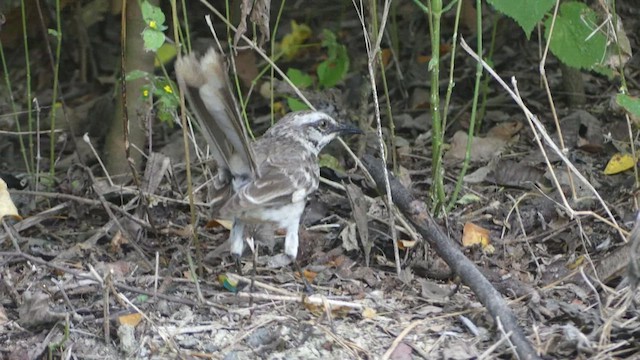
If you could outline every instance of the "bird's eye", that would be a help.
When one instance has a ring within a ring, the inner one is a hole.
[[[328,126],[328,121],[326,120],[321,120],[318,125],[319,129],[322,130],[326,130]]]

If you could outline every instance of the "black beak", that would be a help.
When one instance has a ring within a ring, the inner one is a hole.
[[[355,126],[350,124],[337,124],[336,128],[335,126],[334,132],[338,133],[340,135],[358,134],[360,135],[364,134],[362,130]]]

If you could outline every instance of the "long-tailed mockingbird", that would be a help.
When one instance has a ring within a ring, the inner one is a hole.
[[[248,139],[236,100],[232,93],[224,60],[214,49],[210,49],[200,60],[192,54],[179,58],[175,66],[179,86],[191,104],[201,131],[210,147],[212,155],[218,166],[218,173],[214,182],[215,188],[225,194],[225,199],[218,212],[219,217],[233,219],[230,240],[231,253],[238,261],[243,252],[245,228],[248,224],[272,223],[286,230],[284,253],[295,263],[298,250],[298,228],[307,197],[318,188],[320,172],[317,157],[320,151],[338,135],[363,133],[355,127],[339,123],[325,113],[314,111],[300,111],[287,114],[273,126],[259,139],[251,143]]]

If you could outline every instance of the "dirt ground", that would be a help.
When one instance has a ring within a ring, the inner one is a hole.
[[[252,359],[475,359],[516,358],[514,347],[501,323],[495,321],[474,293],[399,211],[395,211],[400,276],[397,272],[386,201],[342,146],[336,142],[326,148],[320,189],[309,198],[301,226],[299,260],[314,293],[306,294],[302,280],[283,254],[283,236],[272,228],[255,235],[257,252],[245,251],[239,276],[227,243],[229,223],[210,219],[209,198],[214,164],[200,157],[187,164],[180,124],[155,121],[147,130],[153,153],[146,150],[137,182],[129,176],[112,184],[95,156],[102,157],[106,119],[114,113],[114,70],[119,65],[118,16],[99,20],[88,31],[96,72],[83,81],[77,72],[81,51],[64,47],[60,85],[68,111],[82,125],[74,131],[63,126],[53,141],[49,130],[31,138],[39,151],[40,177],[26,171],[13,115],[26,122],[24,47],[10,43],[12,27],[1,30],[11,87],[0,87],[0,172],[23,219],[4,218],[0,236],[0,359]],[[563,69],[552,55],[545,66],[566,153],[536,143],[541,137],[515,103],[493,79],[488,79],[480,129],[474,142],[473,157],[457,203],[435,221],[454,247],[462,250],[506,300],[528,340],[542,358],[575,359],[640,359],[637,278],[627,276],[629,264],[640,254],[628,241],[640,235],[636,225],[637,191],[633,169],[606,176],[604,169],[611,158],[629,144],[629,131],[638,132],[615,103],[619,80],[583,70],[585,105],[575,106],[564,88]],[[384,61],[388,98],[377,77],[384,139],[393,152],[388,165],[404,187],[428,209],[433,208],[428,26],[426,19],[410,2],[398,4],[384,50],[393,37],[401,40],[400,51]],[[324,8],[292,6],[284,11],[277,39],[292,30],[291,19],[313,28],[310,43],[320,43],[322,28],[331,28],[348,50],[350,62],[348,76],[332,89],[305,89],[305,95],[321,110],[360,125],[367,135],[344,139],[357,157],[380,154],[362,28],[349,1]],[[526,106],[539,118],[551,142],[560,143],[552,109],[538,71],[540,49],[535,30],[530,41],[510,19],[499,18],[491,66],[505,80],[515,77]],[[446,194],[453,194],[466,146],[477,62],[459,48],[456,53],[455,84],[448,113],[444,165]],[[51,72],[41,35],[31,33],[32,93],[42,107],[43,128],[52,105]],[[254,93],[247,108],[256,134],[263,133],[269,124],[270,100]],[[637,49],[640,26],[638,9],[622,4],[619,12],[632,49]],[[282,61],[282,68],[295,67],[312,73],[324,55],[322,47],[313,46],[293,60]],[[443,18],[441,92],[446,93],[453,15],[448,13]],[[210,34],[202,17],[206,9],[196,4],[190,13],[194,43],[211,43]],[[625,75],[632,94],[638,95],[640,63],[635,55],[627,63]],[[241,62],[257,73],[266,65],[251,55]],[[282,107],[289,95],[282,80],[273,80]],[[191,167],[195,207],[191,215],[186,167]],[[486,8],[485,40],[489,42],[495,12]],[[461,34],[469,44],[475,43],[475,33],[462,26]],[[204,140],[197,134],[190,150],[204,150]],[[56,155],[55,175],[49,175],[51,147]],[[268,70],[253,90],[268,85]],[[82,138],[86,131],[96,149],[95,153]],[[395,135],[391,137],[388,106],[393,117]],[[2,8],[9,21],[14,13]]]

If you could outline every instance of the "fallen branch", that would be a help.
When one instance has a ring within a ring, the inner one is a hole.
[[[515,351],[520,359],[540,359],[517,322],[517,320],[500,294],[467,257],[453,244],[428,212],[425,204],[421,201],[415,199],[410,193],[393,175],[389,173],[389,182],[394,203],[416,228],[419,233],[430,243],[438,254],[476,295],[480,301],[487,309],[489,313],[498,324],[502,324],[505,333],[511,333],[510,341],[516,347]],[[363,162],[374,179],[380,192],[385,193],[384,163],[370,155],[364,155]]]

